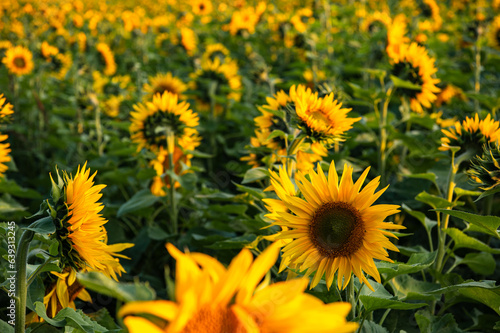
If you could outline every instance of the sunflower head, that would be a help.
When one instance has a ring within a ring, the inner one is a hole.
[[[125,249],[133,246],[133,244],[123,243],[111,245],[107,245],[107,233],[104,225],[108,222],[100,213],[104,207],[98,200],[103,196],[100,192],[106,185],[94,185],[94,178],[96,174],[90,175],[90,169],[86,169],[86,162],[83,167],[79,167],[74,177],[64,172],[62,178],[57,171],[57,184],[51,176],[52,186],[52,202],[49,202],[50,213],[56,227],[56,232],[51,236],[59,241],[59,250],[63,269],[69,267],[77,271],[97,271],[115,279],[125,271],[119,262],[117,257],[128,258],[118,253]]]
[[[385,249],[399,250],[386,236],[395,237],[392,233],[383,229],[403,229],[400,225],[384,222],[385,218],[400,211],[398,205],[372,205],[388,187],[376,192],[380,177],[375,178],[362,189],[362,185],[368,174],[368,167],[354,184],[352,178],[353,167],[345,165],[340,181],[333,161],[330,166],[327,178],[319,166],[317,172],[311,170],[307,177],[299,171],[295,178],[296,190],[286,171],[282,168],[278,174],[271,170],[271,184],[279,199],[263,199],[271,213],[266,216],[275,221],[273,225],[281,226],[284,230],[275,238],[289,241],[283,249],[280,271],[290,266],[304,272],[306,276],[314,274],[310,287],[314,288],[325,274],[327,288],[331,287],[336,271],[338,288],[342,289],[346,287],[353,273],[368,286],[372,288],[362,271],[365,271],[380,283],[380,276],[373,259],[391,261]]]
[[[493,21],[490,25],[488,33],[488,40],[490,45],[495,48],[499,50],[500,50],[500,15],[499,15],[495,17]]]
[[[171,244],[167,244],[167,249],[176,261],[175,301],[164,300],[131,302],[122,307],[118,315],[124,317],[124,322],[130,333],[152,332],[156,333],[167,332],[173,333],[190,332],[288,332],[292,329],[298,332],[310,331],[310,327],[321,327],[321,332],[353,332],[358,327],[357,323],[347,322],[345,318],[350,309],[350,304],[341,302],[326,304],[311,295],[304,293],[307,283],[307,279],[298,279],[270,284],[270,278],[264,278],[276,261],[280,248],[276,242],[266,249],[257,259],[253,260],[251,253],[248,249],[244,249],[235,257],[227,268],[215,259],[203,253],[182,253]]]
[[[103,73],[108,76],[111,76],[115,74],[117,69],[117,65],[116,64],[114,55],[110,48],[107,44],[103,43],[98,43],[97,46],[97,50],[100,56],[100,58],[105,67]]]
[[[487,191],[500,187],[500,148],[498,142],[491,144],[484,144],[482,156],[478,155],[471,160],[471,169],[469,169],[468,174],[471,180],[483,190]]]
[[[0,123],[6,122],[10,122],[11,119],[10,119],[14,112],[13,107],[13,105],[7,102],[6,103],[6,99],[3,94],[0,94]]]
[[[212,2],[209,0],[196,0],[191,3],[192,7],[193,14],[202,16],[210,14],[212,12],[213,8]]]
[[[480,120],[477,112],[473,118],[466,117],[466,119],[462,122],[455,122],[454,126],[447,129],[442,129],[442,132],[445,136],[441,138],[441,146],[438,150],[445,151],[449,150],[454,146],[460,147],[462,151],[471,151],[474,155],[479,154],[483,151],[483,145],[487,143],[494,143],[500,141],[500,122],[490,118],[492,117],[489,113],[484,120]]]
[[[16,46],[14,47],[10,47],[6,52],[4,57],[2,61],[6,66],[8,68],[9,72],[18,76],[19,76],[31,73],[34,67],[33,58],[31,51],[23,46]]]
[[[180,100],[184,98],[182,94],[187,88],[186,84],[185,84],[178,78],[173,76],[169,71],[167,74],[158,74],[154,77],[149,77],[149,83],[144,84],[144,89],[148,94],[145,98],[150,98],[155,95],[159,93],[160,94],[167,92],[178,95]]]
[[[5,143],[5,142],[8,138],[8,134],[1,134],[0,132],[0,178],[4,177],[5,173],[8,169],[8,166],[4,163],[10,162],[12,158],[8,155],[11,151],[9,143]]]
[[[161,149],[167,149],[167,136],[173,135],[176,141],[176,145],[187,150],[193,150],[199,143],[198,132],[195,127],[198,126],[199,120],[198,115],[191,110],[188,103],[178,101],[178,96],[169,92],[165,92],[162,94],[156,94],[147,104],[139,103],[133,106],[135,111],[131,113],[132,123],[130,127],[131,136],[132,140],[138,144],[138,151],[144,148],[157,152]]]

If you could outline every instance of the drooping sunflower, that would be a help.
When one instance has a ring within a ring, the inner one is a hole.
[[[244,249],[233,260],[227,269],[215,259],[202,253],[182,253],[171,244],[167,244],[167,249],[177,261],[175,291],[175,302],[163,300],[131,302],[122,307],[119,313],[130,333],[139,333],[148,332],[152,333],[225,332],[291,332],[295,333],[308,332],[352,332],[358,327],[357,323],[347,322],[345,318],[350,309],[350,304],[341,302],[325,304],[314,296],[304,293],[308,279],[299,279],[271,284],[266,280],[260,282],[276,261],[279,251],[277,244],[270,245],[254,262],[250,250]],[[147,315],[147,318],[139,315]]]
[[[179,99],[183,99],[185,97],[181,94],[187,89],[187,85],[178,78],[173,76],[171,72],[166,73],[168,74],[158,74],[154,77],[149,77],[149,83],[145,83],[143,88],[148,94],[145,98],[150,98],[154,95],[158,93],[162,94],[166,91],[179,96]]]
[[[105,75],[111,76],[115,74],[117,69],[117,67],[113,53],[108,45],[104,43],[98,43],[97,46],[97,50],[101,56],[105,66],[105,68],[103,72]]]
[[[386,237],[397,237],[386,229],[403,229],[400,225],[384,222],[385,218],[399,211],[399,206],[386,204],[372,205],[387,188],[374,192],[379,185],[379,177],[373,179],[361,190],[370,168],[366,169],[354,184],[352,178],[353,167],[345,165],[340,182],[333,161],[330,165],[328,179],[320,167],[316,173],[313,169],[308,173],[309,179],[302,173],[298,172],[294,180],[298,190],[295,195],[287,194],[288,190],[278,190],[290,187],[292,183],[286,171],[282,171],[279,175],[272,171],[271,183],[280,200],[264,199],[271,212],[267,216],[275,221],[273,225],[287,227],[275,239],[292,240],[283,250],[280,272],[288,265],[293,265],[308,276],[314,273],[310,288],[315,287],[324,275],[328,289],[332,284],[336,271],[338,289],[344,289],[350,281],[352,273],[373,290],[363,272],[365,271],[380,283],[380,276],[373,259],[393,262],[389,259],[386,249],[398,251],[397,247]]]
[[[92,176],[84,163],[83,167],[79,167],[74,177],[64,172],[62,179],[57,173],[57,185],[51,176],[53,191],[53,207],[51,207],[52,215],[57,231],[51,236],[58,240],[62,266],[77,270],[101,272],[107,276],[117,280],[117,276],[125,271],[118,258],[129,258],[118,253],[133,246],[131,243],[107,244],[107,232],[104,226],[108,221],[99,213],[105,207],[98,201],[102,196],[101,191],[106,185],[94,185],[94,179],[97,171]]]
[[[438,71],[434,64],[435,59],[430,57],[426,49],[416,43],[400,45],[399,50],[399,54],[393,58],[392,76],[393,75],[403,80],[408,81],[421,87],[417,89],[398,88],[397,92],[405,98],[409,98],[411,110],[419,113],[423,113],[423,107],[430,108],[432,104],[437,98],[436,94],[441,90],[435,85],[441,81],[432,76]]]
[[[11,151],[9,143],[4,143],[8,138],[8,134],[0,134],[0,178],[4,177],[5,173],[8,169],[8,166],[4,163],[10,162],[12,158],[8,155]]]
[[[131,136],[132,140],[138,144],[138,152],[143,148],[151,149],[154,152],[158,152],[162,149],[167,149],[167,135],[170,131],[175,137],[176,145],[188,150],[199,142],[198,132],[195,127],[198,126],[199,120],[198,115],[191,110],[188,103],[178,101],[178,96],[169,92],[164,92],[162,95],[158,94],[154,95],[151,101],[144,104],[140,103],[134,105],[134,112],[131,112],[131,119],[132,123],[130,127]]]
[[[467,173],[476,185],[479,185],[481,190],[487,191],[499,188],[500,184],[500,147],[498,142],[491,144],[485,144],[483,147],[483,151],[482,156],[477,155],[472,159],[471,166]]]
[[[492,23],[490,24],[488,32],[488,41],[490,45],[491,46],[499,50],[500,50],[500,15],[499,15],[494,18],[494,19]]]
[[[454,146],[458,146],[463,150],[471,150],[475,154],[479,154],[482,150],[482,146],[487,143],[492,143],[500,141],[500,123],[491,118],[489,113],[484,120],[480,120],[477,112],[473,118],[467,117],[462,123],[458,121],[450,128],[441,130],[445,136],[441,138],[441,146],[438,150],[445,151],[450,150],[450,147]]]
[[[34,67],[34,64],[32,58],[32,54],[30,50],[22,46],[17,46],[7,49],[7,50],[3,59],[2,58],[2,63],[8,68],[9,72],[18,76],[19,76],[31,73]]]
[[[194,97],[198,102],[197,106],[200,111],[208,111],[210,108],[210,104],[211,98],[210,93],[213,85],[215,88],[213,94],[218,97],[224,97],[230,100],[239,101],[241,97],[241,78],[238,74],[238,67],[234,61],[225,61],[223,64],[218,57],[213,60],[206,60],[201,63],[201,68],[190,75],[192,81],[187,85],[194,91],[200,92]],[[216,103],[216,113],[222,112],[222,106]]]

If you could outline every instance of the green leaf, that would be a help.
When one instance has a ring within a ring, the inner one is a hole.
[[[428,192],[424,191],[420,193],[415,197],[416,200],[427,204],[433,208],[433,209],[455,207],[453,206],[463,205],[463,202],[460,202],[452,203],[445,199],[441,197],[427,193]]]
[[[160,198],[152,194],[149,189],[144,189],[139,191],[119,208],[117,213],[117,217],[120,217],[126,214],[145,208],[149,207],[156,203]]]
[[[473,196],[477,196],[481,195],[481,193],[480,191],[476,191],[466,190],[455,186],[454,191],[457,196],[457,198],[459,198],[466,195]]]
[[[385,328],[374,322],[369,320],[365,320],[365,323],[364,321],[361,331],[358,333],[388,333],[389,331]]]
[[[418,173],[414,174],[408,174],[403,176],[410,178],[425,179],[430,181],[434,184],[436,184],[436,175],[433,173]]]
[[[427,310],[420,310],[415,314],[415,318],[420,329],[420,333],[432,333],[436,332],[443,333],[459,333],[463,332],[458,326],[451,312],[443,316],[434,316]]]
[[[206,247],[213,249],[240,249],[244,247],[248,244],[252,242],[256,239],[256,235],[251,234],[229,239],[222,241],[216,242]]]
[[[405,204],[403,204],[402,207],[407,213],[416,218],[420,221],[426,230],[429,231],[438,224],[437,223],[437,222],[428,218],[423,212],[415,211],[410,208]]]
[[[124,302],[127,302],[143,300],[154,300],[156,296],[155,292],[148,284],[136,282],[134,283],[119,283],[107,277],[101,273],[93,272],[87,273],[77,273],[78,281],[84,286],[89,289],[104,295],[110,296]]]
[[[27,227],[23,229],[28,230],[30,230],[36,233],[41,234],[51,234],[55,232],[56,230],[53,220],[51,216],[47,216],[47,217],[42,218],[34,222],[30,225]]]
[[[409,81],[403,80],[394,75],[390,75],[390,77],[395,87],[400,88],[408,89],[412,90],[416,90],[421,91],[422,87]]]
[[[267,138],[267,140],[270,140],[276,138],[276,137],[285,138],[287,137],[287,134],[284,132],[280,130],[273,130],[269,135]]]
[[[80,330],[86,333],[94,333],[107,332],[108,330],[104,327],[93,321],[89,318],[84,315],[83,312],[79,311],[78,312],[71,308],[65,308],[58,312],[54,318],[49,318],[46,312],[45,307],[42,302],[35,302],[35,309],[36,313],[48,323],[53,326],[58,327],[65,327],[69,326]]]
[[[238,189],[249,194],[257,199],[261,200],[267,196],[264,194],[262,189],[244,186],[233,182],[233,184],[235,184]]]
[[[477,253],[470,253],[466,254],[464,258],[462,258],[455,256],[455,261],[454,265],[457,266],[461,264],[466,264],[473,271],[478,274],[485,275],[490,275],[494,273],[496,266],[496,262],[492,254],[484,252]]]
[[[484,198],[494,194],[498,192],[500,192],[500,187],[499,187],[489,190],[485,191],[474,201],[476,202]]]
[[[495,237],[500,240],[500,234],[497,229],[499,228],[500,224],[500,217],[494,216],[486,216],[478,215],[461,211],[448,210],[438,209],[437,211],[459,218],[471,224],[466,231],[475,231],[484,233]]]
[[[121,328],[116,324],[114,320],[109,313],[109,311],[105,308],[101,308],[99,311],[92,313],[86,315],[102,326],[108,329],[109,330],[113,330]]]
[[[9,324],[6,322],[0,319],[0,331],[4,333],[14,333],[14,327]]]
[[[210,205],[208,209],[212,212],[225,213],[230,214],[243,215],[249,207],[246,205],[240,205],[233,204],[229,205]]]
[[[8,193],[16,197],[22,198],[33,199],[41,199],[42,195],[36,191],[32,189],[28,189],[20,187],[15,181],[8,180],[4,179],[0,180],[0,193]]]
[[[412,277],[408,275],[400,275],[392,279],[390,283],[394,291],[396,296],[402,301],[413,300],[434,301],[439,299],[438,295],[427,294],[429,292],[437,289],[441,286],[438,284],[417,280]]]
[[[252,182],[263,179],[269,176],[269,173],[267,169],[262,167],[258,167],[256,168],[248,169],[244,176],[242,183],[243,184],[251,183]]]
[[[158,225],[156,224],[154,224],[147,227],[147,232],[149,237],[154,240],[164,240],[171,236],[170,234],[169,234]]]
[[[367,313],[378,309],[393,309],[406,310],[419,308],[428,304],[424,303],[406,303],[401,301],[397,299],[397,297],[392,295],[380,284],[370,281],[370,284],[374,287],[374,291],[371,291],[366,285],[361,289],[359,299],[363,304]]]
[[[389,280],[398,275],[415,273],[425,269],[431,266],[434,262],[436,258],[437,253],[435,250],[434,252],[420,253],[416,253],[411,255],[407,263],[402,263],[394,262],[396,263],[382,262],[382,261],[375,263],[380,273],[386,274],[386,279]]]
[[[476,239],[467,235],[460,230],[456,228],[448,228],[443,230],[454,240],[455,244],[453,250],[454,251],[460,248],[468,248],[486,252],[498,254],[500,253],[500,249],[494,249],[490,247],[484,243]]]
[[[14,213],[23,212],[27,209],[7,194],[4,194],[0,199],[0,214],[10,214]]]

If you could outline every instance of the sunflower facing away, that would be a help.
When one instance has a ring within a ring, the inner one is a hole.
[[[195,127],[198,126],[199,120],[198,115],[191,110],[188,103],[184,102],[178,102],[178,96],[169,92],[164,92],[162,95],[158,94],[154,95],[151,101],[144,104],[141,103],[134,105],[134,112],[131,112],[131,119],[132,123],[130,127],[131,136],[132,140],[138,144],[138,151],[144,148],[157,152],[167,148],[167,134],[172,133],[175,137],[176,145],[187,150],[191,150],[198,145],[199,140],[198,133]]]
[[[499,15],[495,17],[493,21],[489,27],[488,35],[488,39],[490,46],[491,46],[499,50],[500,50],[500,15]]]
[[[430,108],[432,104],[437,98],[436,94],[441,90],[435,85],[441,81],[432,76],[438,71],[434,64],[435,59],[430,57],[426,49],[416,43],[411,43],[410,45],[406,44],[400,45],[399,50],[399,54],[394,56],[393,61],[392,75],[404,80],[420,86],[420,89],[416,89],[398,88],[397,92],[410,100],[410,110],[420,113],[423,113],[423,107]]]
[[[471,150],[477,154],[481,153],[483,144],[490,143],[494,143],[500,141],[500,122],[490,118],[492,117],[489,113],[484,120],[480,120],[477,112],[473,118],[466,117],[466,119],[461,124],[459,121],[455,122],[454,127],[440,130],[445,136],[441,138],[441,146],[438,150],[445,151],[450,150],[450,147],[457,146],[464,150]]]
[[[483,152],[482,157],[478,155],[472,159],[471,168],[467,173],[476,185],[480,185],[480,189],[487,191],[499,188],[500,184],[500,147],[498,142],[491,144],[485,144],[483,147]]]
[[[130,243],[123,243],[107,245],[107,232],[104,226],[108,221],[99,214],[103,208],[103,204],[97,201],[103,196],[100,192],[106,185],[94,185],[94,178],[96,174],[90,175],[90,169],[86,169],[86,162],[83,167],[79,167],[74,177],[64,173],[62,178],[57,174],[58,183],[56,184],[52,178],[54,207],[51,206],[52,216],[56,225],[56,233],[52,236],[57,238],[60,244],[61,260],[64,267],[70,267],[76,270],[93,271],[98,271],[116,280],[118,275],[125,271],[119,261],[118,257],[129,259],[118,253],[135,245]]]
[[[310,332],[352,332],[358,327],[357,323],[347,322],[345,318],[350,309],[350,304],[341,302],[326,304],[311,295],[304,293],[308,279],[299,279],[271,284],[267,278],[260,282],[274,264],[278,256],[279,248],[276,244],[271,245],[253,262],[251,252],[245,248],[232,261],[228,268],[210,256],[200,253],[182,253],[171,244],[167,244],[167,249],[176,260],[175,302],[163,300],[131,302],[122,307],[119,313],[130,333],[163,333],[191,333],[200,332],[215,333],[238,332],[285,332],[289,333]]]
[[[8,166],[4,163],[10,162],[12,158],[8,155],[11,151],[9,143],[4,143],[8,138],[8,134],[0,134],[0,178],[4,177],[5,173],[8,169]]]
[[[115,74],[117,69],[117,67],[113,53],[107,44],[103,43],[99,43],[97,46],[97,50],[101,56],[105,66],[105,68],[103,72],[105,75],[111,76]]]
[[[186,83],[185,85],[179,78],[173,76],[169,71],[167,74],[158,74],[154,77],[149,77],[149,83],[144,84],[143,88],[148,94],[145,98],[150,98],[157,93],[162,94],[166,91],[178,95],[181,100],[185,97],[181,94],[187,89]]]
[[[14,74],[19,76],[31,73],[34,67],[34,64],[32,58],[32,53],[27,48],[20,46],[16,46],[10,48],[6,50],[5,56],[2,61],[8,69],[10,73]]]
[[[386,229],[401,229],[405,227],[383,221],[389,216],[399,211],[399,206],[386,204],[372,205],[387,188],[374,192],[379,185],[379,177],[373,179],[361,190],[370,168],[366,169],[354,184],[352,178],[353,167],[345,165],[340,182],[333,161],[331,162],[327,179],[322,169],[318,167],[318,172],[309,171],[309,180],[299,171],[294,179],[299,191],[293,191],[293,185],[285,169],[281,168],[278,175],[272,171],[271,184],[280,200],[272,199],[264,199],[269,211],[268,217],[274,221],[273,225],[278,225],[284,228],[275,238],[291,241],[282,249],[281,271],[287,266],[296,267],[300,271],[305,271],[305,277],[315,273],[311,283],[311,288],[315,287],[324,275],[327,287],[331,287],[336,271],[338,289],[344,289],[350,281],[352,271],[363,282],[373,290],[363,272],[365,271],[380,283],[380,276],[373,259],[392,262],[388,257],[387,249],[398,251],[397,247],[386,237],[397,237]]]

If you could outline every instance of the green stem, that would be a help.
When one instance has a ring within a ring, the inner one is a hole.
[[[387,124],[388,108],[391,97],[394,89],[391,86],[387,91],[385,100],[383,106],[382,112],[379,123],[380,137],[380,144],[378,158],[379,156],[379,173],[381,177],[381,186],[385,186],[386,182],[386,176],[385,172],[386,168],[386,158],[387,158],[386,154],[387,140]]]
[[[347,301],[352,304],[351,305],[351,310],[347,318],[349,321],[354,319],[355,317],[356,304],[354,286],[354,279],[351,275],[351,278],[348,284],[347,289]]]
[[[489,216],[487,215],[491,215],[493,207],[494,197],[494,193],[486,198],[485,207],[485,211],[484,215]]]
[[[389,313],[390,313],[391,309],[390,308],[386,310],[383,315],[381,319],[380,320],[379,324],[381,327],[384,322]]]
[[[475,49],[475,93],[479,95],[480,89],[480,82],[481,66],[480,41],[479,43],[480,38],[479,34],[480,29],[477,29],[477,33],[478,35],[476,40]],[[474,105],[475,107],[475,113],[479,112],[479,100],[475,99]]]
[[[17,274],[16,285],[16,293],[17,297],[16,304],[15,333],[25,333],[26,310],[27,288],[27,258],[30,244],[35,234],[36,233],[30,230],[25,230],[22,235],[19,242],[17,255],[16,256],[16,270]]]
[[[360,333],[362,331],[363,325],[366,319],[366,313],[365,316],[364,314],[361,322],[357,331],[357,333]]]
[[[169,178],[169,184],[170,186],[169,191],[170,205],[171,203],[170,212],[171,220],[172,232],[173,236],[178,234],[178,219],[177,204],[175,196],[175,181],[173,176],[174,174],[174,165],[173,158],[174,158],[173,154],[174,153],[169,151],[169,169],[171,173],[171,174]]]
[[[95,124],[97,139],[97,145],[99,157],[103,155],[103,133],[101,121],[101,111],[99,105],[96,105],[95,116]]]

